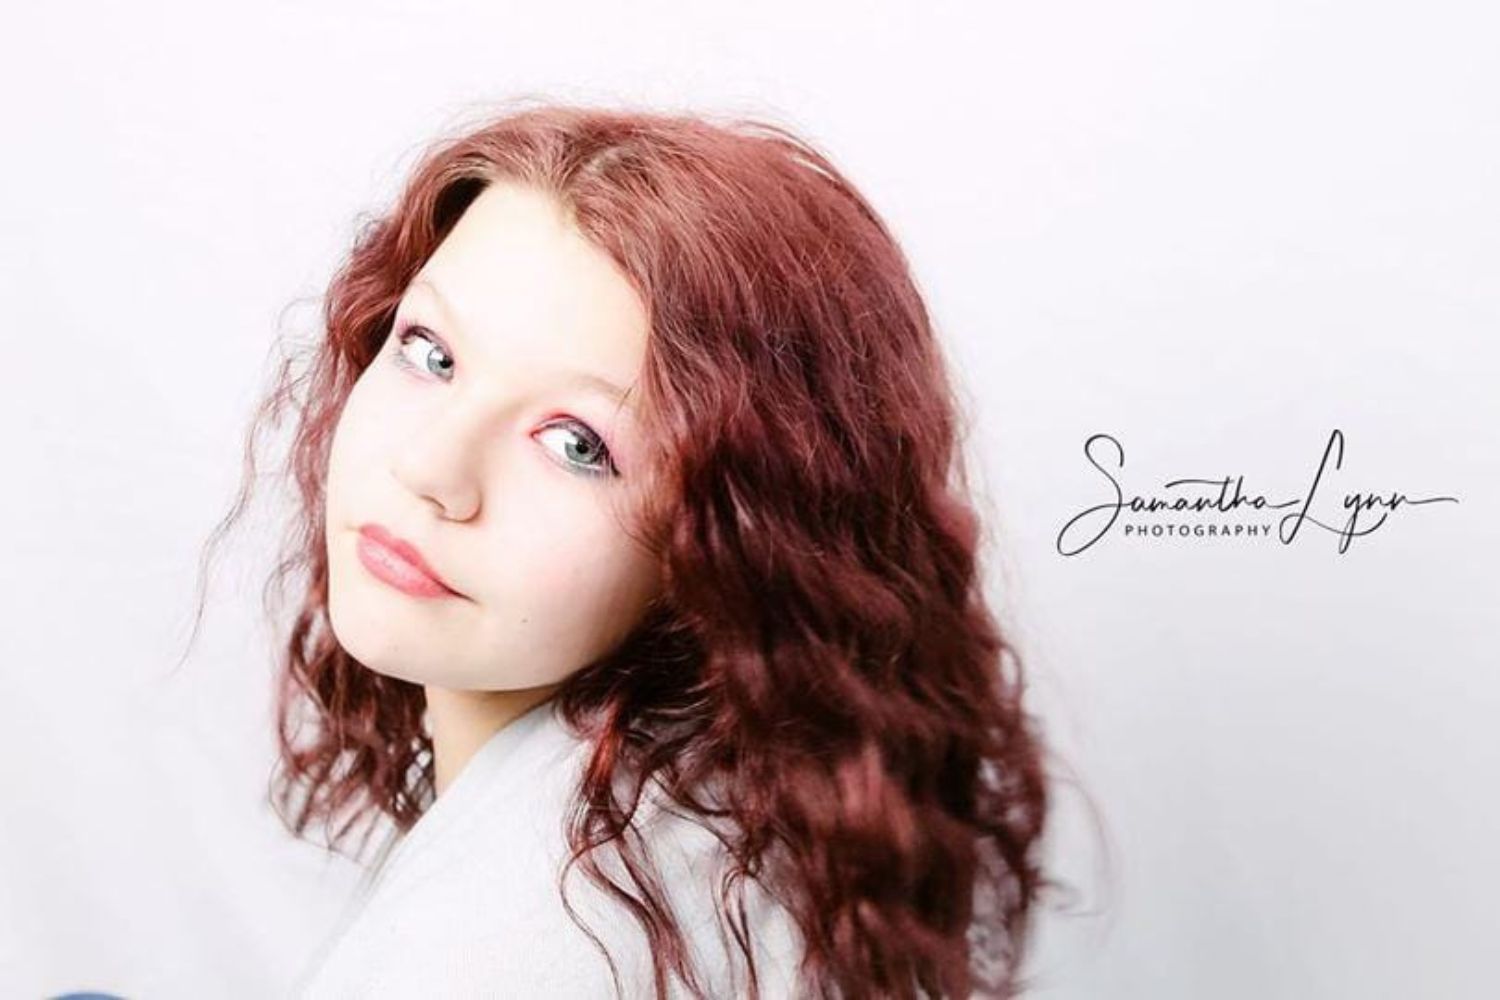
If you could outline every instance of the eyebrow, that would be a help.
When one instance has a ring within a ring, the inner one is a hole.
[[[628,398],[629,390],[602,376],[589,372],[575,370],[569,374],[568,384],[594,390],[634,409],[634,401]],[[424,276],[418,276],[411,283],[412,287],[423,286],[432,294],[453,329],[458,330],[454,309],[440,288],[428,278]],[[458,334],[460,340],[463,335]]]

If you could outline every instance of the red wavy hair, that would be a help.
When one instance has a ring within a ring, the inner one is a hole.
[[[286,358],[245,439],[246,472],[236,503],[212,534],[212,548],[241,513],[254,483],[259,426],[297,414],[284,470],[296,488],[296,511],[266,595],[298,571],[295,612],[284,626],[275,714],[280,755],[273,787],[276,809],[295,835],[345,816],[329,845],[340,848],[356,820],[386,817],[406,831],[434,799],[423,687],[367,670],[338,645],[329,626],[323,495],[331,435],[349,390],[384,342],[406,285],[475,196],[496,179],[530,184],[557,197],[581,232],[616,262],[646,303],[651,318],[640,408],[650,455],[640,478],[639,538],[661,556],[664,596],[620,648],[569,677],[557,694],[567,720],[593,744],[569,828],[570,856],[639,919],[650,939],[659,997],[673,972],[703,995],[650,864],[627,834],[646,781],[665,791],[682,812],[730,819],[733,870],[717,902],[743,877],[754,877],[791,911],[805,941],[804,981],[811,996],[1015,996],[1034,903],[1053,882],[1036,862],[1049,801],[1039,725],[1023,707],[1021,659],[985,603],[977,555],[981,532],[960,447],[960,409],[932,324],[899,245],[875,210],[815,146],[769,121],[564,105],[528,98],[428,147],[388,213],[365,224],[325,294],[322,331],[300,371]],[[614,842],[640,894],[604,875],[592,853]],[[718,812],[696,794],[710,784],[727,792]]]

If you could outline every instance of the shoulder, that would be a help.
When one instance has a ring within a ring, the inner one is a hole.
[[[613,961],[623,998],[654,998],[655,966],[648,932],[624,902],[591,879],[581,863],[567,867],[566,815],[574,787],[568,783],[553,786],[562,795],[541,811],[551,829],[523,844],[529,856],[522,875],[511,865],[482,867],[473,881],[475,893],[467,905],[477,924],[472,953],[484,956],[474,984],[454,984],[460,995],[476,995],[481,982],[503,983],[512,995],[613,998],[615,984],[601,944]],[[707,819],[683,812],[652,784],[632,822],[642,849],[681,931],[693,966],[709,998],[749,997],[749,967],[733,928],[742,901],[746,942],[752,956],[761,998],[785,1000],[803,995],[797,985],[804,945],[793,916],[759,881],[746,877],[726,886],[732,858]],[[640,893],[613,844],[598,850],[593,857],[603,872],[633,895]],[[527,929],[515,928],[509,944],[497,932],[496,922],[482,918],[486,899],[492,909],[499,899]],[[674,976],[669,993],[674,999],[688,996],[687,989]],[[583,755],[573,761],[581,775]]]
[[[654,997],[654,964],[646,930],[622,901],[589,878],[581,863],[567,868],[566,820],[587,756],[587,745],[560,743],[530,764],[541,768],[520,785],[507,780],[474,791],[462,814],[450,814],[414,851],[397,855],[316,981],[302,996],[312,998],[424,995],[607,998],[615,995],[609,960],[588,933],[595,935],[613,960],[624,998]],[[719,900],[729,854],[703,819],[680,813],[658,794],[647,793],[634,822],[709,997],[748,996],[748,970],[730,920],[737,894]],[[792,917],[755,880],[743,879],[745,928],[763,998],[792,998],[803,947]],[[594,855],[601,869],[617,883],[636,892],[616,851],[608,846]],[[672,997],[688,995],[674,978]]]
[[[761,996],[770,1000],[800,996],[796,983],[803,952],[803,940],[790,911],[757,880],[746,876],[728,883],[732,858],[714,829],[725,830],[724,821],[691,815],[668,801],[658,788],[652,788],[637,815],[636,826],[684,939],[709,997],[748,997],[749,970],[735,930],[742,904],[745,940],[753,959]],[[575,867],[568,880],[569,900],[584,900],[590,927],[607,927],[623,974],[627,963],[633,967],[633,980],[625,984],[627,997],[653,996],[654,975],[648,936],[638,920],[614,896],[606,894]],[[616,853],[607,852],[599,858],[600,866],[618,883],[636,891]],[[675,979],[673,997],[687,994]]]

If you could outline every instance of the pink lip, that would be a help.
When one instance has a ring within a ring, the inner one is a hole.
[[[357,548],[360,560],[374,576],[406,593],[422,597],[461,596],[444,582],[430,567],[417,549],[410,543],[395,536],[379,524],[369,523],[360,528],[360,538]]]

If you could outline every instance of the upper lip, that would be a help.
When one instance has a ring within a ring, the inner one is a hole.
[[[379,523],[370,522],[360,526],[360,532],[372,540],[388,548],[443,586],[457,594],[457,591],[436,572],[413,544],[395,535]]]

